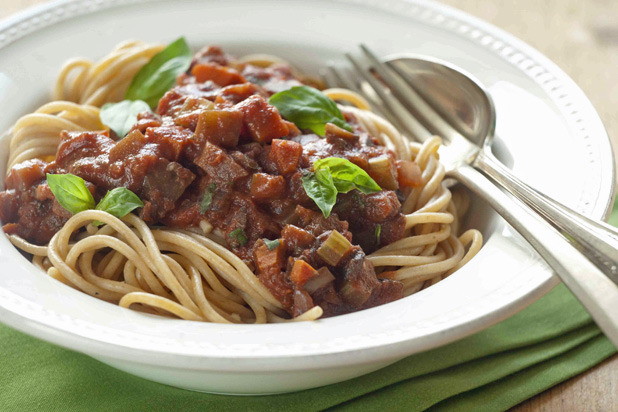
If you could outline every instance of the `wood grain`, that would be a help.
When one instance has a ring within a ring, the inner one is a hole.
[[[612,138],[615,154],[618,159],[618,117],[614,114],[618,103],[618,22],[618,0],[583,1],[579,0],[523,0],[519,1],[509,0],[442,0],[447,4],[488,21],[522,39],[538,49],[555,62],[579,84],[598,110]],[[516,412],[563,411],[618,411],[618,354],[586,372],[546,391],[526,401],[511,410]],[[0,19],[36,4],[44,3],[44,0],[0,0]]]
[[[607,412],[618,411],[618,354],[582,374],[550,389],[512,408],[511,412],[580,411],[592,411]]]

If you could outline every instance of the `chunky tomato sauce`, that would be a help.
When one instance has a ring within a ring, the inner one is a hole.
[[[148,224],[184,228],[197,228],[204,219],[224,238],[231,250],[253,268],[260,280],[294,317],[319,304],[327,316],[363,309],[402,298],[402,283],[378,278],[366,254],[402,238],[406,221],[401,212],[402,188],[420,184],[420,173],[416,165],[397,161],[394,155],[361,129],[353,116],[346,115],[347,122],[353,126],[353,133],[328,124],[324,138],[300,129],[283,118],[267,100],[272,94],[300,84],[285,64],[265,68],[235,63],[217,47],[208,47],[197,54],[187,72],[179,77],[176,85],[160,100],[156,113],[142,113],[128,135],[121,139],[107,131],[63,132],[55,161],[29,160],[12,169],[0,194],[0,216],[5,231],[39,244],[47,243],[71,215],[55,199],[46,182],[46,173],[72,173],[84,179],[97,201],[110,189],[123,186],[136,193],[145,205],[138,213]],[[311,171],[314,160],[329,157],[343,157],[370,173],[369,160],[379,156],[388,156],[393,178],[384,183],[384,176],[372,176],[384,190],[368,195],[355,190],[339,195],[331,215],[326,219],[302,186],[303,173]],[[335,230],[353,245],[336,264],[327,262],[317,251]]]

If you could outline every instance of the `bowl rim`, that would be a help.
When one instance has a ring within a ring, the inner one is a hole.
[[[0,289],[0,296],[21,307],[21,312],[9,308],[0,301],[0,318],[2,322],[14,328],[59,345],[90,354],[121,359],[130,362],[138,361],[191,369],[216,368],[224,367],[230,370],[258,370],[268,363],[269,368],[296,369],[298,364],[291,366],[287,360],[304,358],[303,367],[310,368],[322,367],[325,362],[315,362],[317,355],[327,360],[334,360],[340,365],[359,363],[355,356],[361,352],[369,354],[365,359],[380,360],[393,359],[410,354],[410,342],[404,338],[391,339],[389,343],[369,338],[366,345],[335,350],[331,344],[324,350],[307,353],[301,349],[282,355],[275,350],[257,354],[245,350],[237,353],[210,351],[206,354],[189,351],[185,353],[175,350],[155,349],[151,347],[140,347],[88,337],[47,322],[54,313],[40,313],[33,315],[39,309],[28,306],[28,302],[7,290]],[[575,83],[551,61],[533,48],[511,35],[483,21],[456,9],[427,0],[396,0],[383,2],[368,0],[339,0],[343,2],[375,7],[387,7],[395,2],[413,7],[418,18],[439,26],[443,25],[447,18],[460,23],[460,27],[469,26],[469,30],[461,33],[478,44],[497,53],[501,52],[483,43],[482,39],[486,36],[501,40],[512,49],[511,56],[519,54],[551,73],[560,84],[560,92],[591,109],[587,120],[594,123],[597,129],[595,136],[606,149],[600,155],[605,156],[603,162],[608,165],[607,175],[610,181],[598,196],[603,196],[604,209],[597,218],[607,218],[611,210],[615,193],[615,165],[609,137],[597,113],[588,99]],[[100,10],[139,3],[158,2],[162,0],[115,0],[108,2],[93,0],[57,0],[33,7],[0,21],[0,49],[35,31],[80,15],[95,13]],[[508,317],[538,299],[560,282],[553,276],[548,278],[534,290],[483,316],[472,319],[458,326],[458,331],[442,338],[439,344],[445,344],[471,334]],[[414,350],[419,351],[435,347],[438,335],[415,340]],[[232,358],[252,359],[254,364],[227,362]],[[272,364],[273,359],[279,360],[276,364]],[[62,9],[63,13],[52,13]],[[49,20],[43,17],[51,14]]]

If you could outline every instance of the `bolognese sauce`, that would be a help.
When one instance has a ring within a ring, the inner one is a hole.
[[[298,316],[315,305],[321,306],[325,316],[347,313],[392,301],[403,297],[403,287],[400,281],[378,276],[365,255],[404,237],[405,219],[401,211],[402,190],[421,184],[420,169],[414,162],[401,160],[366,132],[352,114],[344,114],[351,131],[329,122],[322,137],[287,121],[268,100],[273,94],[302,84],[285,63],[266,68],[234,62],[219,48],[210,46],[196,54],[189,69],[161,99],[155,112],[144,112],[126,136],[122,138],[109,131],[63,132],[55,159],[50,161],[35,159],[24,162],[11,169],[0,197],[0,216],[4,231],[38,244],[46,244],[71,216],[56,200],[45,179],[46,174],[70,173],[82,178],[95,199],[101,199],[109,189],[124,187],[136,193],[145,205],[138,214],[147,224],[181,228],[200,228],[220,234],[229,248],[252,268],[260,280],[291,316]],[[302,180],[318,160],[332,157],[346,159],[369,174],[382,190],[367,194],[354,190],[339,194],[331,213],[327,217],[306,193]]]

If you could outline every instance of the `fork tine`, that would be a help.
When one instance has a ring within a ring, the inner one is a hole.
[[[398,120],[398,124],[402,126],[404,131],[410,136],[420,141],[424,141],[432,136],[429,130],[422,125],[414,116],[412,116],[408,109],[401,104],[375,77],[362,68],[358,61],[347,52],[345,55],[352,65],[357,73],[366,81],[369,87],[376,93],[387,108],[388,113]]]
[[[352,90],[358,91],[358,87],[351,81],[349,77],[346,76],[342,76],[339,70],[333,65],[329,65],[328,68],[332,74],[335,79],[337,83],[340,87],[342,86]]]
[[[371,106],[374,112],[389,120],[397,129],[403,130],[403,129],[398,120],[393,116],[390,113],[378,97],[373,93],[368,93],[362,84],[358,84],[351,79],[356,76],[345,75],[341,74],[343,69],[338,68],[333,65],[329,65],[328,68],[332,76],[335,80],[336,85],[345,87],[350,90],[357,92],[365,98]]]
[[[414,112],[425,126],[434,133],[439,135],[449,142],[460,136],[460,133],[451,126],[418,94],[414,88],[407,83],[406,79],[402,77],[390,67],[380,61],[370,49],[365,45],[361,43],[360,47],[363,52],[382,79],[392,92],[408,110]]]
[[[333,65],[329,65],[328,68],[335,79],[336,83],[339,87],[344,87],[348,89],[356,92],[362,95],[370,104],[375,111],[382,115],[386,114],[384,113],[384,107],[379,100],[375,99],[375,96],[368,96],[363,90],[361,84],[357,84],[353,81],[351,76],[342,74],[343,70],[342,68],[338,68]]]
[[[389,61],[384,63],[391,69],[398,74],[401,78],[405,80],[408,85],[417,92],[422,99],[452,127],[460,134],[466,137],[470,140],[475,140],[476,137],[469,127],[463,126],[460,119],[448,110],[445,110],[443,103],[436,101],[435,97],[427,90],[423,88],[423,84],[415,81],[415,80],[410,74],[405,72],[397,63],[396,61]]]

